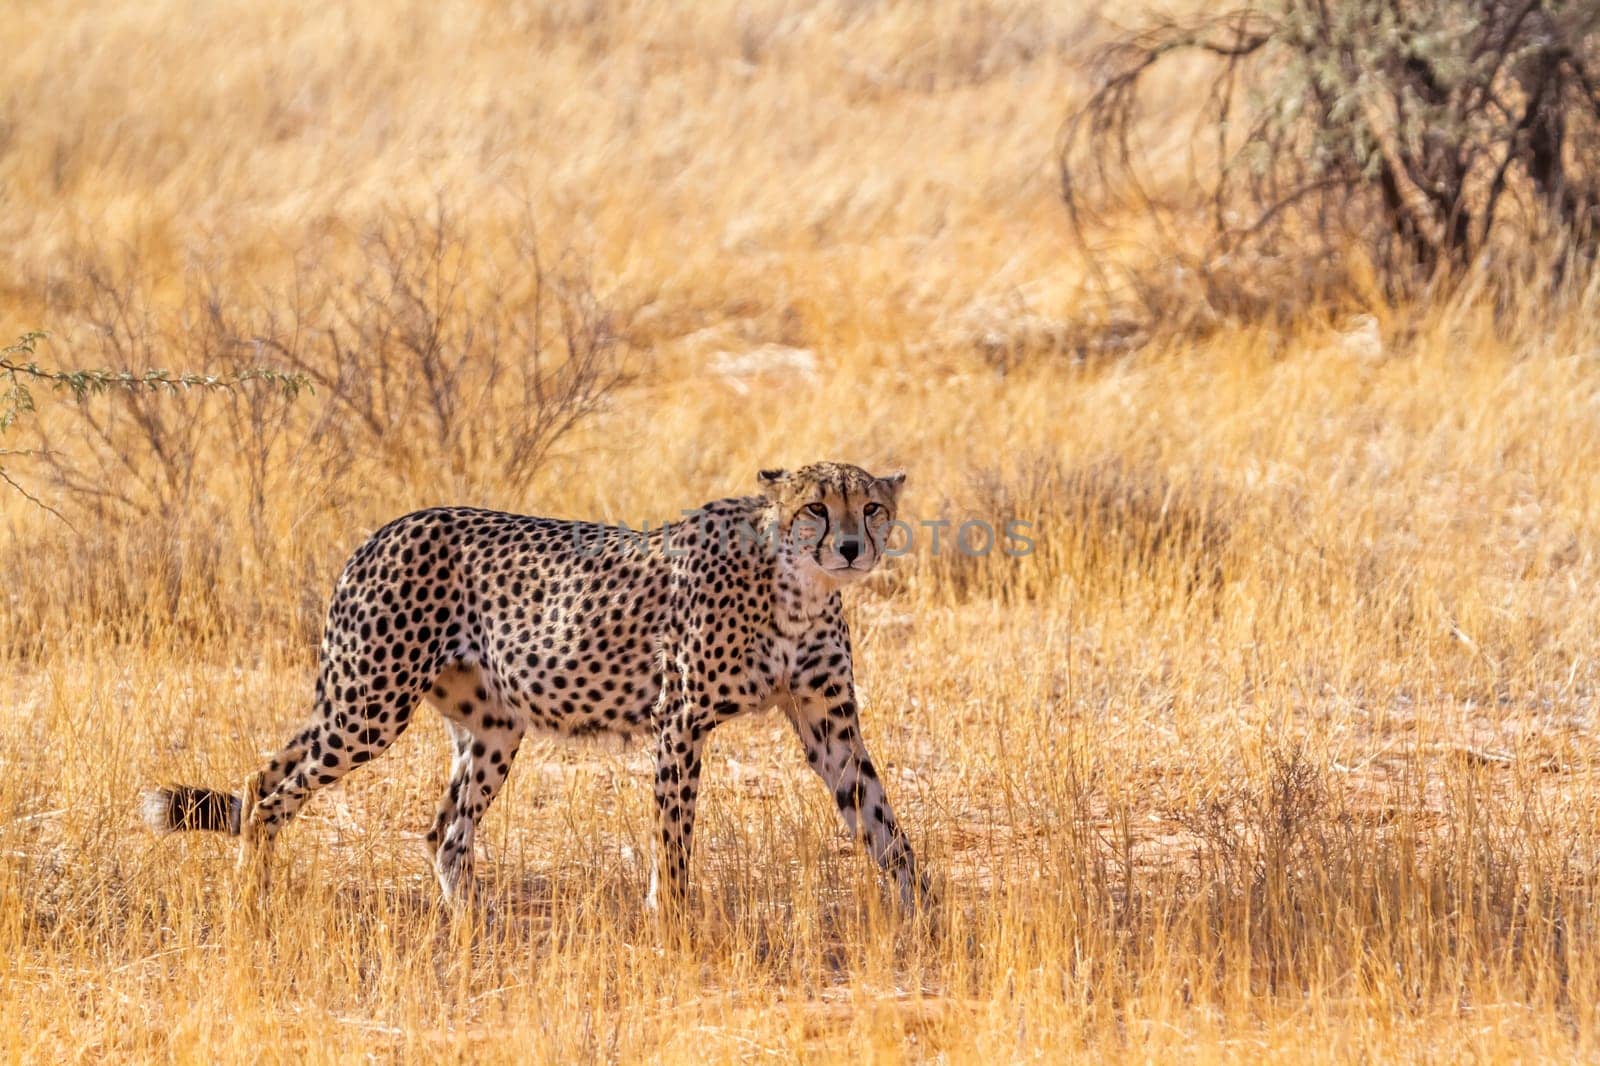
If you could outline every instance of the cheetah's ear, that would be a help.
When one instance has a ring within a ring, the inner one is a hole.
[[[903,486],[906,476],[904,471],[898,471],[892,474],[877,479],[879,484],[883,487],[891,499],[897,501],[900,491]]]
[[[791,474],[784,469],[759,470],[757,481],[759,486],[764,494],[771,496],[772,490],[789,481]]]

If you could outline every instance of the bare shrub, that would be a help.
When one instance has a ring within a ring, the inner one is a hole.
[[[601,304],[586,273],[566,259],[554,267],[544,261],[531,223],[504,237],[480,237],[457,225],[442,200],[428,216],[388,214],[362,232],[354,265],[327,277],[303,272],[297,286],[295,346],[275,342],[287,362],[316,381],[364,449],[392,469],[418,472],[451,494],[479,500],[520,501],[552,447],[578,423],[598,411],[624,377],[620,340],[610,310]]]
[[[1099,87],[1066,121],[1060,153],[1061,190],[1082,235],[1090,239],[1101,213],[1131,208],[1147,213],[1162,233],[1164,268],[1136,264],[1127,277],[1152,322],[1191,324],[1209,317],[1283,314],[1304,306],[1307,298],[1349,289],[1368,262],[1391,294],[1451,278],[1487,257],[1543,287],[1573,264],[1592,262],[1600,236],[1600,91],[1600,7],[1557,0],[1369,0],[1333,5],[1307,0],[1256,0],[1225,14],[1157,20],[1118,37],[1106,51]],[[1152,74],[1168,67],[1194,78],[1194,60],[1201,62],[1191,180],[1198,197],[1181,201],[1151,191],[1140,124]],[[1199,248],[1180,235],[1203,233]],[[1173,298],[1188,305],[1174,316]]]
[[[193,388],[191,383],[241,381],[258,374],[276,353],[279,328],[267,309],[246,306],[212,280],[201,277],[174,306],[156,304],[150,296],[159,281],[144,275],[136,262],[80,259],[81,284],[66,340],[76,362],[106,367],[121,380],[157,382],[170,375],[158,368],[175,363],[191,368],[174,387],[123,389],[115,397],[102,390],[75,392],[72,418],[63,426],[45,418],[37,427],[45,446],[36,454],[47,470],[49,489],[102,519],[184,514],[207,481],[208,453],[219,439],[228,443],[224,460],[238,460],[248,481],[251,523],[258,526],[265,504],[268,463],[295,425],[293,417],[304,378],[294,377],[295,389]]]
[[[288,565],[271,519],[321,506],[348,464],[321,446],[324,429],[309,411],[317,401],[297,387],[306,379],[294,377],[296,388],[141,388],[77,392],[37,421],[30,480],[75,529],[73,551],[95,561],[88,601],[104,605],[106,619],[187,620],[197,633],[238,607],[228,599],[245,559],[271,571]],[[201,273],[173,299],[156,299],[163,280],[146,274],[139,260],[84,253],[67,307],[62,342],[74,363],[103,366],[116,381],[155,382],[171,376],[158,367],[178,364],[192,369],[178,381],[247,381],[280,359],[277,346],[263,342],[280,330],[269,309],[249,302]]]
[[[167,397],[135,394],[117,400],[88,396],[77,398],[72,420],[41,419],[39,430],[44,445],[40,452],[57,498],[67,497],[96,517],[173,513],[185,508],[194,489],[198,466],[196,460],[206,435],[198,396]],[[82,280],[74,318],[65,337],[74,361],[107,367],[129,374],[172,363],[175,357],[205,373],[217,369],[216,352],[195,363],[187,335],[148,301],[149,282],[130,265],[80,260],[78,272]],[[196,347],[211,347],[209,336]]]
[[[331,248],[284,287],[245,287],[201,265],[181,284],[151,274],[137,257],[85,252],[60,298],[61,344],[73,363],[103,366],[118,380],[147,381],[150,368],[181,364],[205,379],[236,380],[264,364],[284,367],[313,388],[295,398],[283,390],[236,389],[208,400],[192,389],[76,395],[33,422],[26,477],[77,526],[94,531],[95,557],[107,566],[136,566],[140,573],[111,583],[107,615],[195,616],[197,629],[239,608],[227,599],[243,568],[302,574],[314,597],[289,620],[296,632],[316,629],[332,559],[321,545],[285,533],[315,527],[323,514],[352,507],[361,519],[396,499],[518,506],[554,445],[602,406],[625,374],[610,313],[572,260],[546,263],[530,226],[484,240],[457,224],[442,204],[426,217],[391,213],[372,222],[352,248]]]
[[[192,460],[197,452],[195,434],[174,431],[161,406],[192,406],[197,400],[225,400],[286,411],[300,394],[304,380],[266,367],[238,365],[225,372],[171,372],[149,364],[137,371],[127,368],[47,369],[32,361],[43,334],[29,334],[0,353],[0,433],[13,429],[19,420],[38,413],[37,389],[67,394],[96,440],[75,452],[84,463],[101,462],[105,485],[93,483],[66,455],[52,448],[0,449],[0,457],[20,456],[42,463],[56,475],[56,486],[88,499],[92,514],[103,516],[125,505],[156,539],[123,537],[119,523],[93,523],[86,532],[75,527],[76,540],[16,543],[6,565],[14,598],[28,585],[21,575],[48,573],[48,588],[57,595],[32,602],[26,615],[36,628],[12,633],[11,650],[30,654],[32,637],[50,631],[49,609],[101,609],[118,620],[140,617],[154,594],[162,597],[169,615],[177,615],[184,596],[184,578],[197,575],[216,578],[220,549],[216,541],[149,507],[147,501],[186,502],[194,481]],[[104,469],[118,453],[107,412],[120,410],[166,462],[149,468],[124,461],[118,470]],[[114,347],[143,344],[149,337],[142,314],[131,313],[126,301],[116,303],[102,338]],[[57,518],[66,518],[57,507],[28,490],[0,466],[0,479]],[[117,475],[150,476],[142,482],[149,495],[143,501],[117,482]],[[202,597],[214,605],[223,585],[214,580],[199,582]],[[30,431],[47,442],[51,438],[43,423],[28,417]],[[111,560],[131,561],[130,548],[142,559],[134,567],[107,566]],[[127,327],[137,316],[142,328]]]
[[[415,475],[439,496],[518,501],[557,441],[597,410],[624,377],[621,347],[610,310],[601,303],[585,272],[568,259],[546,264],[531,226],[486,239],[458,226],[442,202],[427,216],[387,213],[362,231],[352,256],[330,248],[313,266],[301,265],[290,288],[247,290],[201,270],[176,301],[151,296],[168,281],[146,275],[139,262],[84,255],[79,266],[80,284],[65,311],[78,327],[67,335],[76,359],[131,373],[176,361],[207,373],[235,372],[268,360],[300,373],[315,386],[316,401],[289,407],[270,392],[241,393],[222,409],[202,408],[192,399],[131,395],[117,405],[83,402],[70,429],[45,425],[45,459],[55,490],[106,513],[137,515],[183,512],[210,471],[244,476],[254,517],[265,507],[275,475],[306,496],[305,476],[342,473],[363,457],[402,479]],[[225,455],[207,454],[218,443],[226,443]]]

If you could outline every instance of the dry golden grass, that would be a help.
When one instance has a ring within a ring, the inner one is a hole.
[[[630,381],[559,444],[523,494],[497,492],[496,453],[467,449],[444,475],[422,414],[365,437],[328,392],[257,419],[221,398],[127,405],[43,403],[34,424],[72,469],[124,502],[65,486],[42,460],[7,460],[71,525],[6,496],[0,761],[0,1057],[15,1061],[240,1059],[1186,1061],[1592,1060],[1598,1057],[1596,635],[1600,630],[1600,340],[1595,305],[1494,318],[1471,295],[1366,321],[1222,329],[1204,339],[1080,362],[1072,333],[1082,277],[1049,172],[1055,126],[1085,77],[1072,52],[1093,30],[1070,6],[1024,0],[911,4],[533,2],[123,4],[24,2],[0,23],[8,86],[0,108],[2,335],[50,328],[41,360],[71,366],[113,362],[94,299],[130,300],[135,361],[215,366],[192,293],[202,276],[252,314],[280,313],[293,275],[336,293],[376,221],[423,218],[441,201],[492,263],[529,212],[549,258],[592,287],[627,346]],[[321,605],[346,554],[379,522],[413,506],[448,501],[635,522],[749,486],[758,467],[825,457],[907,468],[913,515],[1035,520],[1039,550],[1025,560],[908,556],[851,601],[867,735],[945,901],[935,934],[899,922],[777,719],[734,722],[713,741],[693,872],[701,918],[692,946],[666,948],[641,909],[651,820],[641,756],[529,746],[480,835],[483,927],[465,937],[440,913],[419,837],[446,774],[442,730],[426,717],[379,762],[317,798],[281,839],[279,886],[260,925],[231,906],[231,850],[221,838],[149,838],[136,824],[137,790],[166,779],[234,787],[307,711]],[[518,410],[492,397],[470,411],[495,435],[516,430]],[[471,285],[454,313],[500,321]]]

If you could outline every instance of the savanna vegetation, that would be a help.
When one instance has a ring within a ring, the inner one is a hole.
[[[1596,705],[1600,622],[1600,296],[1587,281],[1594,206],[1586,5],[1531,5],[1580,48],[1559,53],[1537,34],[1503,67],[1470,64],[1474,26],[1317,24],[1314,6],[1278,2],[1232,20],[1020,0],[653,5],[622,0],[211,3],[23,0],[0,18],[0,338],[25,338],[0,358],[0,590],[0,1056],[13,1061],[455,1059],[477,1061],[1544,1061],[1600,1058]],[[234,787],[307,713],[324,601],[346,556],[376,526],[409,508],[448,502],[639,524],[753,485],[757,469],[824,458],[907,470],[906,518],[1030,522],[1032,553],[974,556],[919,545],[850,598],[866,734],[943,903],[933,928],[900,919],[777,716],[724,726],[711,744],[692,875],[700,915],[691,945],[666,944],[643,907],[652,814],[645,754],[527,744],[479,839],[484,902],[474,928],[441,910],[421,839],[448,768],[443,728],[426,714],[381,760],[315,799],[280,840],[277,888],[261,916],[236,908],[228,841],[141,831],[139,789],[170,779]],[[1321,31],[1391,80],[1304,58]],[[1483,155],[1429,135],[1444,115],[1482,139]],[[1420,126],[1384,120],[1383,99],[1424,107]],[[1530,25],[1491,4],[1507,42]],[[1105,87],[1155,50],[1121,98]]]

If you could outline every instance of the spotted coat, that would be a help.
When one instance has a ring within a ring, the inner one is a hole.
[[[462,508],[435,508],[406,515],[377,530],[350,558],[339,579],[328,612],[311,719],[235,794],[183,786],[148,792],[145,816],[159,830],[213,828],[241,836],[241,864],[265,882],[265,857],[276,834],[314,792],[382,753],[406,728],[420,699],[430,702],[445,718],[454,751],[450,778],[427,837],[442,892],[454,903],[472,891],[474,829],[507,778],[521,741],[530,730],[573,738],[611,735],[654,742],[658,838],[650,901],[678,905],[684,898],[704,746],[711,729],[737,715],[779,706],[792,722],[812,767],[825,781],[847,826],[894,879],[907,906],[926,888],[861,737],[848,633],[838,589],[870,571],[880,558],[902,478],[875,478],[858,468],[832,463],[761,474],[762,495],[719,500],[651,531]]]

